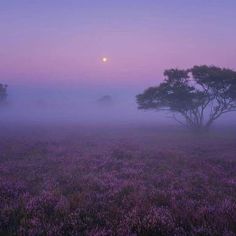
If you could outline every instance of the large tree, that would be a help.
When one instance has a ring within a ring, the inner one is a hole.
[[[0,84],[0,103],[4,102],[6,100],[7,96],[7,85]]]
[[[174,69],[166,70],[164,73],[165,79],[159,86],[146,89],[142,94],[137,95],[138,108],[146,110],[167,110],[171,112],[175,120],[181,124],[196,130],[201,130],[208,129],[217,118],[226,113],[236,111],[236,72],[232,70],[213,66],[207,66],[194,66],[193,68],[185,70]]]

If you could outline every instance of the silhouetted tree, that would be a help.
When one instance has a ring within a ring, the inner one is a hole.
[[[167,110],[171,111],[175,120],[181,124],[196,130],[203,130],[208,129],[217,118],[226,113],[236,111],[236,72],[232,70],[213,66],[194,66],[193,68],[186,70],[172,69],[164,71],[165,81],[156,87],[150,87],[141,94],[137,96],[137,102],[139,106],[139,109],[149,110]]]
[[[2,103],[6,100],[7,96],[7,85],[0,84],[0,103]]]

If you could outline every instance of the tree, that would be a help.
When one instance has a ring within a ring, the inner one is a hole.
[[[2,103],[6,100],[7,96],[7,85],[0,84],[0,103]]]
[[[150,87],[141,94],[137,95],[138,108],[146,110],[166,110],[172,112],[174,119],[179,123],[195,130],[203,130],[208,129],[217,118],[226,113],[236,111],[236,72],[232,70],[213,66],[194,66],[193,68],[185,70],[174,69],[166,70],[164,73],[165,79],[158,87]]]
[[[112,97],[109,95],[105,95],[103,96],[96,101],[101,105],[107,105],[105,106],[110,105],[112,104]]]

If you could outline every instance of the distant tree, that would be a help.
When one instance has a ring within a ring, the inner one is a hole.
[[[0,103],[2,103],[6,100],[7,96],[7,85],[0,84]]]
[[[109,95],[105,95],[103,96],[97,100],[99,104],[106,105],[110,105],[112,102],[112,97]]]
[[[165,80],[158,87],[150,87],[137,97],[138,108],[146,110],[167,110],[172,112],[174,119],[181,124],[196,130],[207,130],[217,118],[226,113],[236,111],[236,72],[232,70],[213,66],[207,66],[194,66],[193,68],[186,70],[172,69],[164,71]]]

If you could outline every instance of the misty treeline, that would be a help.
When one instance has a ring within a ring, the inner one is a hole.
[[[167,111],[171,113],[171,117],[180,124],[193,130],[202,131],[208,130],[211,125],[221,116],[226,113],[236,111],[236,72],[232,70],[213,66],[205,66],[195,66],[189,69],[169,69],[164,72],[164,81],[159,86],[147,88],[143,93],[136,96],[139,109],[161,111]],[[0,82],[0,104],[4,104],[7,98],[7,85],[1,84]],[[110,104],[112,100],[110,96],[104,96],[98,100],[100,102]]]
[[[0,85],[0,103],[1,103],[5,101],[6,101],[7,95],[7,85],[1,84]]]
[[[236,111],[236,72],[232,70],[213,66],[207,66],[195,66],[192,68],[186,70],[174,69],[166,70],[164,73],[165,79],[159,86],[146,89],[142,94],[137,95],[137,102],[139,106],[139,109],[150,110],[166,110],[171,112],[173,116],[172,116],[177,122],[194,130],[207,130],[213,123],[217,119],[224,114],[229,112]]]

